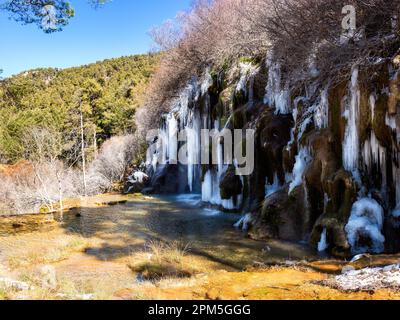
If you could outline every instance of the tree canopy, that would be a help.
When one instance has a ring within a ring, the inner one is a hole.
[[[75,12],[69,1],[61,0],[37,0],[33,1],[23,0],[8,0],[4,2],[6,3],[0,4],[0,10],[5,11],[9,14],[11,19],[24,24],[35,24],[46,33],[61,31],[63,27],[67,25],[69,21],[75,14]],[[96,8],[110,0],[87,0],[91,5]]]
[[[89,65],[61,70],[57,69],[41,69],[31,70],[0,81],[0,135],[0,162],[7,163],[16,161],[23,157],[24,151],[22,140],[25,132],[36,126],[42,126],[67,135],[79,128],[79,111],[82,106],[85,119],[85,128],[88,139],[96,135],[97,143],[102,143],[106,139],[114,135],[131,133],[135,131],[135,113],[137,108],[142,102],[143,93],[159,59],[159,55],[138,55],[107,60]]]

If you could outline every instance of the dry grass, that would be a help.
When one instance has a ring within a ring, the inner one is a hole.
[[[156,241],[152,241],[147,246],[145,254],[144,261],[136,255],[131,256],[128,266],[131,270],[137,273],[145,280],[159,280],[167,278],[187,278],[192,276],[197,273],[190,258],[187,254],[189,250],[189,246],[176,242],[168,243]]]
[[[13,297],[16,293],[15,289],[11,288],[3,287],[5,286],[0,286],[0,301],[7,300],[12,300]]]
[[[8,256],[7,260],[8,266],[12,271],[17,269],[24,268],[34,265],[46,264],[50,264],[60,262],[68,259],[71,254],[79,252],[82,252],[91,245],[90,241],[82,237],[73,237],[66,242],[52,248],[46,248],[43,250],[37,250],[25,252],[22,254],[12,256]]]

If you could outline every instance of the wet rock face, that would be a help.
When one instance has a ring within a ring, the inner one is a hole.
[[[313,160],[306,170],[304,176],[305,184],[308,191],[308,196],[311,224],[314,224],[324,211],[325,194],[327,193],[327,182],[339,168],[339,164],[337,158],[337,156],[334,151],[334,138],[330,130],[326,129],[321,131],[312,131],[306,138],[306,145],[308,145],[312,152],[313,156]]]
[[[166,165],[161,168],[157,170],[153,177],[151,182],[152,188],[152,193],[161,194],[173,194],[178,193],[180,189],[179,180],[179,169],[177,165]]]
[[[339,255],[347,256],[350,248],[345,230],[345,226],[349,218],[353,203],[356,201],[358,189],[352,175],[348,172],[341,169],[335,173],[326,181],[325,190],[327,197],[325,213],[318,218],[312,231],[310,241],[312,246],[317,247],[317,245],[320,240],[322,231],[325,229],[327,230],[327,241],[329,244],[330,250]]]
[[[282,182],[284,179],[284,172],[282,163],[283,161],[283,150],[287,145],[290,140],[291,128],[293,125],[293,119],[291,115],[276,115],[271,109],[267,109],[262,115],[257,124],[257,141],[260,152],[261,150],[260,156],[267,170],[268,177],[273,179],[273,173],[277,172],[280,179]],[[268,108],[265,106],[259,106],[262,108]]]
[[[267,105],[259,104],[256,109],[263,110],[256,120],[253,126],[256,132],[255,143],[255,172],[250,178],[251,189],[250,196],[256,203],[260,203],[265,198],[265,187],[266,181],[272,184],[276,175],[280,183],[284,183],[285,179],[285,173],[283,164],[284,154],[284,150],[291,138],[291,128],[293,125],[293,117],[290,115],[276,115]]]
[[[232,165],[226,172],[223,176],[221,181],[220,184],[220,190],[221,198],[224,200],[228,200],[232,198],[234,198],[242,194],[243,190],[243,185],[241,180],[239,176],[236,175],[235,169]]]
[[[262,208],[259,212],[254,212],[251,219],[249,235],[254,239],[259,240],[264,240],[274,238],[289,241],[302,241],[306,239],[309,227],[309,218],[303,201],[304,197],[304,189],[301,187],[296,188],[289,196],[287,187],[271,195],[264,200]]]

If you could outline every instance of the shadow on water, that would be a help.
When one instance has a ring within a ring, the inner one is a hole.
[[[237,214],[223,213],[211,208],[202,207],[199,197],[194,195],[180,196],[163,196],[151,198],[132,198],[127,203],[106,207],[74,209],[54,218],[59,222],[55,228],[61,227],[67,234],[77,234],[89,239],[101,239],[101,245],[86,249],[85,254],[100,260],[112,260],[129,256],[133,252],[142,251],[146,242],[152,240],[157,240],[170,242],[178,241],[184,244],[189,244],[191,253],[223,265],[232,269],[241,270],[246,266],[261,262],[266,263],[281,262],[287,260],[317,259],[316,255],[303,245],[274,241],[267,243],[250,240],[241,232],[233,228],[233,224],[241,217]]]

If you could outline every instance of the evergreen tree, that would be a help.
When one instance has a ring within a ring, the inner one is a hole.
[[[46,33],[61,31],[63,27],[67,25],[69,21],[75,14],[75,12],[69,1],[61,0],[37,0],[33,1],[23,0],[7,0],[4,4],[0,4],[0,10],[8,12],[11,18],[18,22],[25,24],[35,24]],[[89,2],[95,9],[109,0],[89,0]]]

